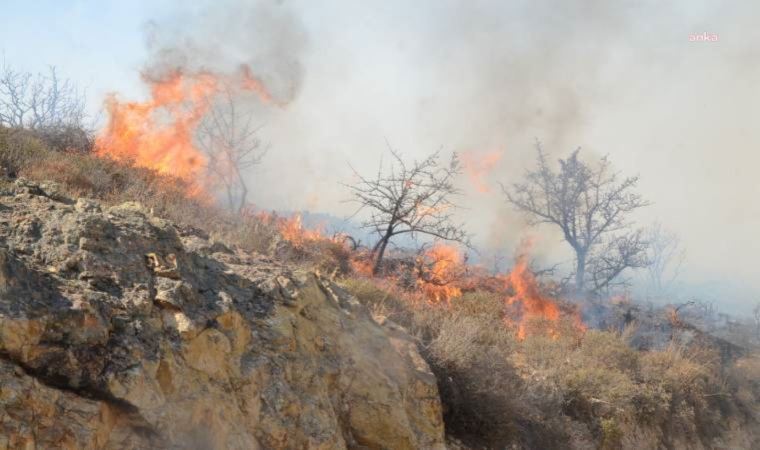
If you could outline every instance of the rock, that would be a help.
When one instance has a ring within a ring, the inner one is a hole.
[[[0,194],[0,221],[24,226],[0,227],[0,275],[0,448],[142,449],[163,448],[245,449],[298,448],[444,449],[443,423],[435,378],[417,351],[417,343],[398,326],[378,325],[354,298],[318,275],[293,269],[209,241],[202,233],[187,231],[154,217],[137,203],[105,208],[93,200],[64,201],[41,194],[44,190],[24,180],[15,188],[31,196],[22,200]]]

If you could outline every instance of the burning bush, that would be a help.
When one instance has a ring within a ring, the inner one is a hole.
[[[243,192],[247,192],[240,170],[248,163],[256,164],[261,155],[258,151],[258,140],[252,138],[257,128],[251,127],[250,116],[235,128],[203,126],[206,115],[213,115],[214,123],[224,122],[215,106],[217,98],[226,96],[229,101],[237,95],[252,93],[265,103],[272,103],[273,99],[261,82],[254,76],[248,66],[241,66],[239,72],[232,74],[222,74],[205,71],[187,73],[177,70],[166,73],[159,77],[142,76],[151,88],[151,98],[143,102],[125,102],[112,95],[105,101],[110,121],[96,140],[96,151],[98,155],[150,169],[184,180],[188,186],[188,196],[200,198],[211,198],[214,192],[223,185],[232,196],[232,183],[242,184]],[[244,195],[236,209],[241,210],[245,204]]]

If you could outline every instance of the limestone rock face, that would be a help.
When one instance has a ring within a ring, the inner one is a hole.
[[[53,189],[20,181],[0,193],[0,448],[50,448],[335,449],[346,448],[429,449],[444,448],[443,425],[435,377],[417,352],[416,342],[401,330],[376,324],[358,301],[316,274],[292,270],[267,259],[234,251],[211,241],[199,230],[182,228],[155,217],[135,202],[109,208],[91,200],[72,201],[46,192]]]

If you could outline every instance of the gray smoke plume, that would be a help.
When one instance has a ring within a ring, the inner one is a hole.
[[[218,74],[229,75],[247,69],[265,85],[279,103],[289,103],[299,94],[304,74],[303,56],[308,42],[303,24],[287,5],[277,2],[233,1],[216,2],[201,7],[196,10],[184,12],[178,16],[150,22],[145,26],[146,43],[150,56],[143,73],[147,78],[158,78],[176,71],[193,74],[206,71]]]
[[[588,159],[607,154],[624,175],[641,175],[640,192],[654,203],[637,218],[642,225],[656,220],[677,233],[688,253],[681,276],[692,281],[727,280],[748,286],[741,298],[745,305],[760,288],[754,273],[760,248],[760,202],[756,202],[759,130],[755,125],[760,93],[754,86],[760,71],[759,28],[753,24],[759,9],[753,1],[732,3],[580,0],[571,2],[501,1],[464,2],[459,0],[358,2],[328,1],[253,2],[243,0],[212,3],[149,27],[150,70],[221,67],[231,71],[244,62],[284,101],[291,100],[286,109],[266,112],[262,139],[273,144],[263,164],[249,174],[255,203],[264,208],[320,211],[342,216],[352,211],[340,182],[351,182],[349,162],[362,173],[374,173],[388,142],[408,157],[421,157],[437,149],[478,154],[497,151],[503,155],[493,171],[483,175],[491,191],[478,193],[464,177],[463,218],[482,246],[510,255],[526,233],[536,236],[535,253],[551,263],[567,259],[564,242],[550,228],[529,230],[500,193],[498,182],[513,183],[534,160],[534,139],[539,138],[552,156],[566,155],[580,145]],[[690,33],[717,33],[718,42],[691,42]]]

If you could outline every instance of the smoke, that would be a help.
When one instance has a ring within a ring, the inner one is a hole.
[[[627,175],[641,175],[640,192],[654,204],[636,218],[642,226],[658,219],[680,235],[688,256],[681,278],[694,283],[721,280],[751,285],[742,292],[723,290],[723,297],[749,300],[760,288],[751,273],[760,250],[760,241],[754,237],[760,223],[755,173],[760,157],[751,149],[760,139],[760,134],[751,122],[757,116],[758,94],[751,84],[758,74],[760,56],[753,44],[760,34],[749,18],[757,15],[756,7],[748,3],[720,7],[708,3],[616,2],[601,1],[553,2],[387,2],[382,5],[327,3],[316,8],[305,2],[296,3],[300,15],[305,18],[313,44],[301,97],[266,129],[274,146],[266,165],[257,175],[261,203],[285,209],[316,208],[338,214],[348,212],[339,181],[350,181],[347,160],[364,173],[373,173],[385,149],[385,139],[407,156],[420,157],[440,147],[447,151],[503,154],[496,167],[483,178],[491,188],[483,194],[463,180],[465,210],[461,215],[482,246],[510,255],[528,229],[521,218],[505,204],[497,182],[513,183],[534,160],[533,140],[539,138],[552,157],[565,155],[580,145],[586,159],[608,154],[617,168]],[[547,261],[568,261],[567,249],[558,233],[547,227],[532,231],[536,239],[536,253]],[[720,42],[689,42],[689,33],[717,32]],[[305,204],[304,191],[320,193]]]
[[[280,104],[290,103],[299,94],[304,76],[304,67],[302,59],[308,43],[306,32],[299,18],[284,4],[272,2],[221,1],[159,21],[148,22],[144,29],[149,58],[142,74],[149,79],[159,79],[176,72],[194,74],[205,72],[227,75],[243,70],[248,70],[260,81]]]
[[[756,171],[760,157],[754,148],[760,140],[760,130],[753,124],[760,107],[760,92],[754,87],[760,67],[756,44],[760,31],[752,20],[759,12],[752,2],[713,5],[708,2],[687,2],[581,0],[574,2],[495,1],[345,2],[259,2],[242,0],[208,4],[154,21],[145,28],[150,57],[145,73],[149,78],[172,70],[232,72],[245,63],[288,108],[262,111],[262,138],[272,146],[263,164],[249,173],[253,201],[263,208],[321,211],[343,216],[352,211],[340,182],[351,182],[349,162],[362,173],[374,173],[388,142],[409,158],[420,158],[437,149],[477,155],[499,153],[498,161],[481,174],[478,186],[463,178],[462,219],[476,236],[479,246],[510,255],[529,230],[521,217],[506,205],[498,183],[511,184],[534,162],[534,139],[539,138],[553,159],[581,146],[586,159],[607,154],[623,175],[641,175],[640,192],[654,203],[636,218],[642,226],[657,219],[680,236],[688,255],[682,273],[689,281],[707,283],[712,279],[745,284],[752,295],[760,292],[760,283],[753,273],[760,250],[760,205]],[[537,255],[549,263],[569,258],[560,235],[549,228],[531,230]],[[689,33],[718,33],[719,42],[689,42]]]

